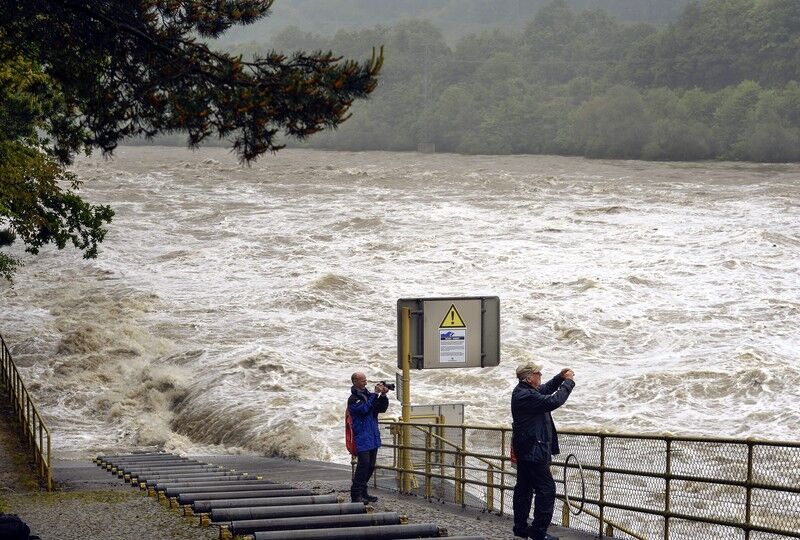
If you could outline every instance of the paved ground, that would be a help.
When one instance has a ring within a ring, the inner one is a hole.
[[[51,494],[39,489],[36,481],[27,468],[27,452],[20,446],[16,434],[9,427],[8,410],[0,403],[0,512],[17,514],[31,527],[31,532],[46,540],[141,540],[145,538],[159,540],[210,540],[218,538],[218,529],[201,528],[195,523],[166,508],[155,501],[88,461],[57,461],[53,463],[56,490]]]
[[[377,511],[394,511],[407,515],[411,523],[434,523],[447,528],[449,535],[482,535],[491,540],[515,540],[511,532],[513,523],[510,517],[490,514],[474,509],[436,501],[430,502],[422,498],[401,495],[394,491],[371,488],[370,493],[379,497],[379,501],[373,505]],[[247,472],[259,473],[272,480],[288,483],[301,487],[315,489],[322,493],[337,492],[349,498],[350,476],[350,467],[323,462],[300,461],[248,456],[202,456],[194,458]],[[552,525],[549,532],[563,540],[597,540],[597,536]]]
[[[56,492],[48,494],[37,489],[35,480],[26,470],[24,452],[9,429],[6,411],[0,410],[0,511],[19,514],[43,540],[139,540],[143,538],[185,540],[218,538],[218,530],[214,528],[199,528],[197,519],[184,518],[176,511],[170,510],[88,461],[56,460],[53,464]],[[384,489],[373,489],[372,493],[381,498],[375,505],[376,511],[394,511],[407,515],[411,523],[434,523],[447,529],[450,535],[482,535],[491,540],[512,540],[510,517],[484,513],[473,509],[406,496]],[[199,459],[243,471],[262,474],[266,478],[316,490],[321,493],[338,492],[349,497],[350,468],[323,462],[298,461],[252,456],[192,456]],[[591,540],[595,536],[551,526],[550,532],[565,540]]]

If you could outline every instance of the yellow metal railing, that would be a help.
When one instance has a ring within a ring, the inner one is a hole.
[[[11,406],[16,417],[20,435],[22,439],[30,448],[37,473],[45,484],[48,491],[52,491],[51,458],[51,438],[50,431],[44,423],[25,386],[3,338],[0,335],[0,382],[5,389]]]
[[[559,439],[562,453],[553,463],[554,477],[563,479],[558,487],[561,507],[561,524],[603,535],[643,539],[701,538],[718,539],[800,538],[800,442],[664,435],[644,435],[576,430],[559,430]],[[516,474],[510,462],[511,427],[437,424],[416,422],[380,421],[390,429],[393,437],[379,453],[376,478],[385,482],[387,474],[396,477],[400,491],[477,507],[491,512],[510,513],[513,501],[506,493],[513,490]],[[407,489],[399,480],[408,476],[420,477],[419,488]],[[413,432],[408,444],[400,444],[404,426]],[[574,454],[582,467],[582,473],[578,479],[578,463],[560,457]],[[570,516],[570,505],[582,505],[580,516]],[[405,452],[412,467],[405,467],[398,457]]]

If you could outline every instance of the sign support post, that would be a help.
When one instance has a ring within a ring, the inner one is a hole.
[[[401,493],[410,493],[411,489],[411,466],[410,451],[407,447],[411,445],[410,426],[407,424],[411,421],[410,378],[410,363],[411,349],[410,338],[411,310],[404,306],[401,310],[402,332],[402,371],[403,375],[402,384],[402,420],[403,424],[402,429],[400,458],[401,466],[403,470],[401,474],[402,488]]]
[[[402,405],[401,428],[399,432],[399,450],[396,463],[398,488],[401,493],[409,494],[418,487],[412,456],[412,413],[410,393],[410,372],[412,365],[417,369],[450,368],[478,368],[498,366],[500,358],[500,302],[498,296],[475,296],[471,297],[429,298],[413,298],[399,299],[397,303],[397,368],[403,373],[397,397]],[[463,462],[460,471],[463,476]],[[463,425],[463,411],[461,421]]]

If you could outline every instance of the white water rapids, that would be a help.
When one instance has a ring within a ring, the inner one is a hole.
[[[647,163],[539,156],[502,157],[286,150],[242,168],[225,149],[122,148],[110,162],[98,157],[81,159],[73,168],[86,183],[81,193],[90,202],[112,204],[117,213],[97,260],[85,261],[75,249],[47,249],[37,258],[14,249],[26,261],[12,287],[0,283],[0,329],[53,432],[56,452],[67,453],[154,445],[198,453],[237,451],[273,453],[345,462],[341,420],[352,371],[364,370],[370,380],[393,379],[396,360],[396,299],[403,297],[498,295],[501,300],[501,365],[493,369],[413,371],[412,394],[414,403],[465,403],[468,423],[508,423],[514,367],[521,351],[529,351],[545,363],[546,377],[567,365],[575,370],[577,386],[566,406],[553,414],[559,426],[638,432],[668,432],[797,440],[800,421],[800,165]],[[393,399],[390,411],[399,415],[399,403]]]

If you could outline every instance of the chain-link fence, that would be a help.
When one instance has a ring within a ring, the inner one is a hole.
[[[562,454],[554,458],[552,469],[559,497],[554,518],[562,525],[621,538],[654,539],[770,540],[780,538],[800,538],[800,443],[739,439],[643,435],[562,430],[558,434]],[[402,422],[381,422],[391,435],[379,452],[375,479],[379,485],[402,489],[402,475],[409,473],[408,490],[419,496],[443,500],[498,513],[512,514],[513,487],[517,478],[510,461],[511,428],[502,427],[469,426],[409,422],[411,437],[409,443],[401,444]],[[404,449],[408,449],[412,471],[403,470],[401,456]]]

